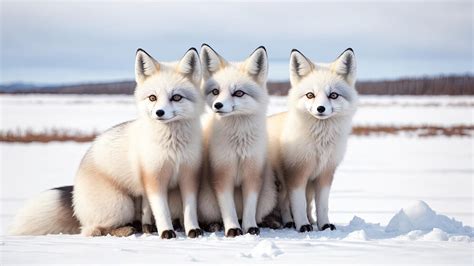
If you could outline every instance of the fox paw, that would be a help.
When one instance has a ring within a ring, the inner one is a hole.
[[[234,237],[238,236],[243,235],[243,233],[241,229],[239,228],[232,228],[228,230],[226,234],[226,237]]]
[[[143,224],[142,227],[142,232],[146,234],[151,234],[157,232],[157,229],[155,225],[149,224]]]
[[[210,223],[207,227],[207,231],[212,232],[217,232],[223,230],[223,225],[221,223],[217,222],[212,222],[214,223]]]
[[[125,226],[117,228],[111,230],[110,233],[111,235],[119,237],[126,237],[132,235],[136,233],[136,229],[134,227],[130,226]]]
[[[313,228],[311,224],[305,224],[307,225],[302,225],[299,230],[299,232],[308,232],[313,231]]]
[[[161,237],[163,239],[167,239],[176,238],[176,233],[172,230],[166,230],[162,232]]]
[[[134,221],[130,224],[134,229],[135,227],[136,233],[142,233],[143,231],[142,225],[141,222],[142,221],[136,220]]]
[[[336,230],[336,229],[335,225],[331,224],[325,224],[321,227],[321,231],[323,231],[329,228],[331,231]]]
[[[293,222],[287,222],[284,226],[284,228],[296,228],[295,223]]]
[[[260,233],[260,229],[257,227],[250,227],[247,232],[252,235],[259,235]]]
[[[193,229],[188,232],[188,237],[192,238],[196,238],[203,235],[203,231],[199,228],[195,228],[197,229]]]

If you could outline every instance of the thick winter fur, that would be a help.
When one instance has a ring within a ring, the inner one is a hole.
[[[270,212],[274,206],[276,199],[273,177],[267,162],[266,112],[268,103],[268,96],[266,86],[268,67],[267,53],[263,47],[258,47],[244,62],[232,63],[228,62],[207,45],[203,45],[201,51],[201,58],[203,74],[202,90],[205,96],[205,100],[212,111],[208,120],[204,124],[204,136],[205,158],[199,198],[199,220],[205,223],[214,222],[222,220],[224,224],[226,235],[231,236],[241,234],[238,218],[242,218],[243,231],[258,234],[257,222]]]
[[[282,183],[282,188],[279,194],[279,204],[284,224],[290,224],[293,220],[298,231],[311,231],[314,220],[311,211],[311,205],[315,202],[316,209],[317,225],[319,229],[334,228],[330,223],[328,217],[328,198],[335,171],[344,156],[348,137],[351,130],[351,121],[357,105],[357,93],[355,89],[356,66],[355,57],[352,49],[346,49],[334,62],[327,64],[313,63],[297,50],[292,50],[290,62],[291,89],[289,93],[289,112],[274,115],[268,119],[268,126],[270,158],[273,169]]]
[[[66,187],[61,187],[48,190],[41,193],[37,196],[31,199],[19,210],[9,231],[9,234],[14,235],[30,235],[63,234],[78,234],[80,231],[80,225],[78,220],[73,216],[72,201],[72,186],[68,186]]]
[[[75,179],[73,203],[75,216],[80,220],[82,234],[88,236],[105,234],[130,223],[135,219],[134,199],[143,195],[143,223],[151,224],[151,213],[155,219],[159,234],[164,238],[175,237],[172,224],[173,211],[169,209],[169,191],[174,191],[170,196],[176,195],[178,187],[182,197],[172,198],[171,203],[182,200],[184,213],[175,215],[183,215],[186,233],[190,236],[198,236],[201,231],[198,225],[196,205],[201,161],[202,139],[199,117],[203,108],[199,87],[201,80],[201,66],[197,51],[193,48],[188,50],[180,61],[171,63],[158,62],[143,50],[139,49],[136,54],[136,81],[135,98],[140,116],[135,120],[123,123],[114,127],[97,137],[82,160]]]

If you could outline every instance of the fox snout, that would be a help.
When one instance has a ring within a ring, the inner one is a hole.
[[[233,111],[233,103],[229,101],[222,101],[218,99],[212,104],[212,108],[215,113],[224,114],[229,113]]]

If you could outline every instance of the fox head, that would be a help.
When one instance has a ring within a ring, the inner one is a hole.
[[[357,91],[355,90],[356,72],[356,62],[354,53],[352,49],[348,48],[334,61],[330,63],[314,63],[297,50],[293,48],[290,58],[290,73],[291,89],[289,93],[290,103],[290,107],[299,111],[307,113],[318,119],[326,119],[337,116],[350,115],[355,112],[357,101]]]
[[[180,61],[169,63],[159,62],[142,49],[138,49],[136,53],[135,72],[135,76],[137,85],[135,91],[135,97],[138,107],[140,116],[149,118],[164,123],[186,119],[190,119],[198,117],[202,111],[201,96],[199,91],[199,87],[202,77],[201,66],[199,56],[195,48],[191,48],[185,54]]]
[[[203,72],[202,92],[209,107],[218,115],[222,117],[234,115],[239,115],[266,114],[266,110],[268,99],[268,95],[266,85],[268,70],[268,60],[265,48],[262,46],[258,48],[245,60],[241,62],[233,63],[228,62],[210,47],[203,43],[200,54]]]

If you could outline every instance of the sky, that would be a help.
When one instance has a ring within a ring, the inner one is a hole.
[[[244,60],[257,46],[264,45],[267,49],[270,61],[269,80],[288,80],[288,62],[291,49],[296,48],[316,62],[331,62],[347,47],[352,47],[356,54],[359,80],[388,79],[429,75],[473,73],[473,1],[361,1],[303,2],[275,1],[253,2],[247,1],[197,2],[118,1],[8,1],[1,0],[1,55],[1,76],[0,83],[25,82],[52,84],[108,81],[133,79],[135,52],[138,47],[143,48],[159,61],[173,61],[179,59],[189,47],[199,48],[202,43],[207,43],[228,60]]]

